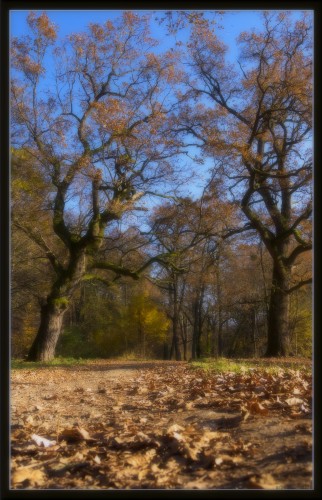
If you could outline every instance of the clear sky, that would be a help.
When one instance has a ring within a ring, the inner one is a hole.
[[[121,10],[55,10],[47,9],[46,11],[52,21],[58,25],[59,29],[59,37],[63,38],[67,35],[73,32],[85,29],[89,22],[94,22],[101,23],[109,19],[113,20],[120,15]],[[236,45],[236,37],[243,31],[260,26],[261,24],[260,10],[236,10],[234,11],[226,11],[221,23],[224,29],[220,30],[220,38],[229,46],[229,54],[232,60],[236,60],[236,56],[238,56],[238,49]],[[12,10],[11,13],[10,27],[12,36],[18,36],[26,32],[27,25],[26,18],[28,14],[28,10]],[[153,23],[152,28],[153,34],[156,38],[160,38],[161,47],[166,48],[171,42],[168,36],[166,36],[163,29],[159,27],[157,23]],[[300,12],[295,10],[293,15],[298,16]],[[162,16],[162,11],[158,11],[157,15]],[[140,12],[153,12],[140,10]]]

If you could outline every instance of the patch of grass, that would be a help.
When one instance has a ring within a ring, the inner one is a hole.
[[[55,357],[52,361],[44,362],[31,362],[19,359],[15,359],[11,360],[11,369],[36,369],[40,368],[56,366],[61,367],[65,367],[79,365],[84,365],[89,364],[90,360],[80,358],[64,357]]]
[[[152,361],[156,359],[151,356],[147,355],[143,357],[141,354],[135,351],[128,351],[130,352],[125,352],[122,354],[118,356],[114,356],[112,359],[120,361]]]
[[[203,358],[205,359],[190,362],[190,366],[194,369],[202,369],[208,372],[230,372],[239,374],[256,370],[265,370],[265,371],[276,375],[281,369],[286,371],[291,370],[300,370],[304,372],[311,372],[312,368],[309,361],[301,359],[279,359],[275,358],[271,360],[263,358],[255,359],[248,359],[208,358]]]

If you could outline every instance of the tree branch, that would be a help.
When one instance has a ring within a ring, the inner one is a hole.
[[[138,280],[139,278],[139,272],[137,271],[133,271],[129,269],[119,265],[109,262],[104,261],[106,262],[93,262],[90,267],[92,268],[108,270],[112,271],[117,274],[120,275],[132,277],[133,279]]]
[[[289,294],[300,288],[304,286],[312,283],[312,278],[309,278],[305,280],[302,280],[292,287],[287,290],[287,294]]]
[[[33,241],[43,250],[47,258],[51,264],[57,275],[62,272],[64,268],[56,256],[53,252],[49,247],[41,235],[36,233],[30,226],[25,226],[21,224],[13,217],[13,223],[16,227],[22,231]]]
[[[302,253],[303,253],[312,249],[312,244],[310,243],[305,244],[307,245],[301,245],[297,246],[285,260],[285,264],[289,266],[293,264],[298,256]]]

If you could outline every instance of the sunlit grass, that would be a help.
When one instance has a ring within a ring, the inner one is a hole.
[[[11,360],[11,369],[34,369],[54,366],[65,367],[79,365],[84,365],[89,364],[91,360],[87,359],[68,357],[55,357],[52,361],[44,362],[31,362],[19,359],[15,359]]]
[[[202,369],[208,372],[230,372],[240,374],[253,371],[254,370],[264,370],[270,373],[278,373],[281,369],[286,371],[299,370],[305,372],[311,372],[312,370],[311,364],[301,360],[289,360],[277,359],[269,360],[261,358],[257,359],[239,359],[217,358],[204,358],[204,359],[190,362],[190,367],[197,369]]]
[[[294,359],[294,362],[291,358],[283,359],[279,359],[275,358],[271,360],[263,358],[251,359],[206,358],[189,362],[187,365],[193,369],[201,369],[207,372],[225,373],[229,372],[237,374],[241,374],[258,370],[264,370],[269,373],[276,374],[281,370],[287,371],[298,370],[308,373],[312,371],[312,367],[309,361],[301,359]],[[50,367],[70,367],[95,364],[103,360],[92,358],[88,359],[68,357],[62,357],[60,356],[48,362],[30,362],[19,359],[15,359],[11,360],[11,369],[30,369],[28,370]],[[133,361],[142,362],[146,361],[153,362],[152,358],[143,358],[132,352],[126,355],[115,357],[104,362],[111,361],[126,362]]]

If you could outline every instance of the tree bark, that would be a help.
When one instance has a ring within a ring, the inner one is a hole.
[[[41,307],[41,319],[38,332],[30,349],[28,356],[28,361],[51,361],[54,357],[57,343],[61,332],[63,317],[67,309],[64,304],[57,305],[53,302],[49,302]]]
[[[273,275],[268,318],[268,342],[265,357],[282,356],[286,356],[288,349],[288,341],[289,333],[288,329],[289,325],[289,294],[287,293],[288,287],[288,275],[289,271],[284,272],[282,276],[276,264],[274,264],[273,271]]]
[[[84,253],[73,253],[70,258],[70,263],[66,270],[62,268],[45,303],[41,308],[41,316],[39,329],[28,354],[27,361],[51,361],[55,356],[55,350],[61,333],[64,314],[69,309],[69,301],[75,289],[79,284],[85,270],[85,258]]]

